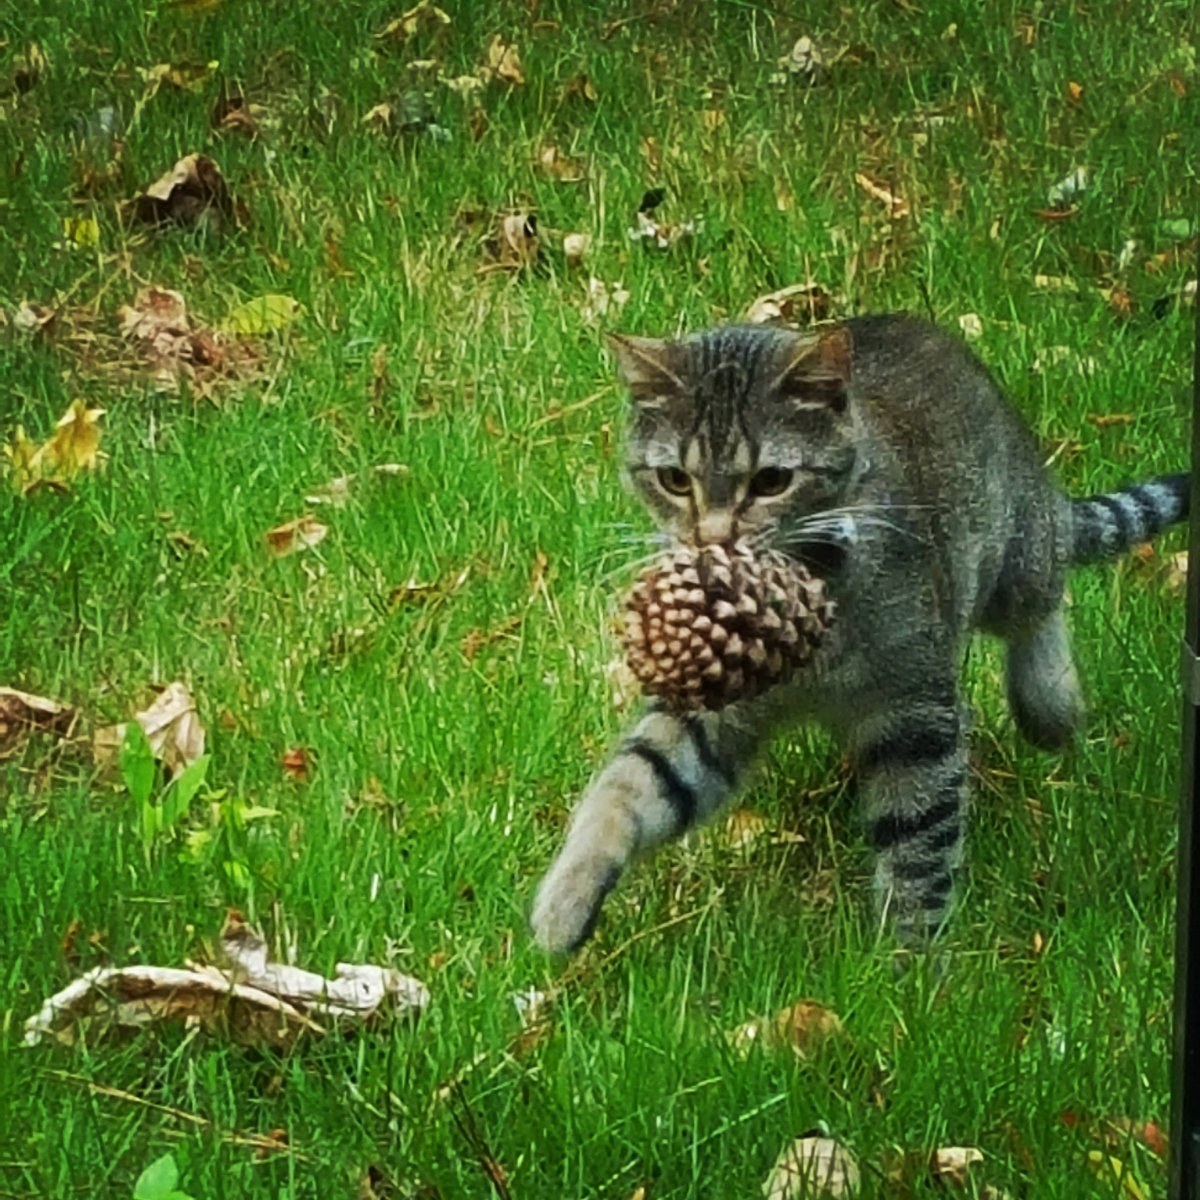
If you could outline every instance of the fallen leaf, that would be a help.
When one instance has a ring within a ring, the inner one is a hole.
[[[1087,1153],[1086,1160],[1089,1167],[1104,1186],[1112,1187],[1115,1183],[1122,1200],[1149,1200],[1150,1193],[1121,1159],[1098,1150],[1092,1150]]]
[[[393,109],[390,103],[384,102],[374,105],[363,117],[361,123],[368,125],[377,131],[385,131],[391,128]]]
[[[784,1008],[769,1018],[757,1018],[740,1025],[727,1036],[734,1050],[744,1056],[756,1047],[769,1051],[789,1049],[800,1059],[810,1058],[831,1041],[844,1036],[844,1028],[840,1019],[832,1010],[814,1000],[802,1000]]]
[[[218,329],[222,332],[238,335],[259,335],[279,330],[294,322],[304,311],[302,306],[290,296],[278,294],[266,294],[245,302],[234,309]]]
[[[1090,424],[1099,429],[1103,429],[1118,426],[1124,426],[1133,424],[1137,417],[1131,413],[1109,413],[1107,414],[1087,414],[1085,420]]]
[[[811,279],[802,283],[791,285],[759,297],[746,309],[745,320],[757,324],[769,324],[780,323],[798,326],[805,325],[825,319],[830,311],[832,299],[822,286]]]
[[[307,747],[298,746],[290,748],[283,753],[280,759],[280,764],[285,774],[299,782],[307,782],[310,777],[313,761],[311,752]]]
[[[462,588],[470,574],[470,566],[464,568],[453,578],[430,583],[421,583],[413,579],[390,590],[387,601],[388,612],[394,612],[411,605],[427,605],[447,598]]]
[[[495,78],[511,86],[522,86],[526,82],[516,43],[507,42],[500,34],[492,36],[486,52],[486,64],[482,71],[487,78]]]
[[[507,269],[521,269],[529,266],[536,260],[539,250],[538,228],[536,214],[514,213],[500,217],[495,233],[487,240],[486,247],[494,260],[493,265]]]
[[[1069,201],[1080,195],[1088,188],[1090,181],[1090,169],[1085,166],[1077,166],[1063,178],[1048,189],[1047,198],[1052,209],[1060,209]]]
[[[374,36],[379,40],[394,40],[402,43],[409,40],[424,30],[436,30],[451,24],[451,17],[443,10],[435,5],[429,0],[422,0],[418,4],[390,22]]]
[[[562,100],[567,101],[574,99],[580,99],[592,104],[596,103],[598,99],[598,93],[594,84],[588,75],[584,73],[579,73],[571,78],[564,86],[562,92]]]
[[[930,1171],[938,1182],[964,1188],[968,1185],[968,1174],[973,1166],[983,1161],[984,1157],[981,1151],[973,1147],[945,1147],[934,1150],[930,1162]]]
[[[593,275],[586,284],[586,298],[581,307],[581,315],[584,321],[590,324],[600,324],[608,317],[617,317],[631,297],[631,293],[619,282],[608,284]]]
[[[461,640],[460,649],[465,659],[469,662],[474,660],[481,650],[488,646],[512,637],[521,626],[522,620],[521,616],[512,616],[490,630],[472,629]]]
[[[964,338],[968,341],[975,341],[982,337],[984,331],[981,318],[976,313],[967,313],[959,316],[958,323]]]
[[[586,178],[586,170],[583,162],[562,152],[556,144],[547,142],[539,150],[537,162],[539,169],[548,177],[559,182],[569,183],[580,182]]]
[[[779,59],[779,64],[790,77],[801,77],[811,81],[818,73],[824,65],[824,57],[811,38],[805,35],[798,38],[787,55]]]
[[[23,302],[14,314],[13,321],[14,327],[22,332],[32,334],[47,331],[58,315],[57,310],[48,306]]]
[[[176,681],[163,688],[151,706],[133,716],[145,734],[154,757],[168,768],[173,778],[181,774],[185,768],[204,754],[206,735],[189,689],[182,682]],[[97,729],[93,735],[93,754],[98,765],[107,766],[114,764],[124,740],[126,724]]]
[[[202,223],[218,229],[225,220],[235,225],[245,220],[242,208],[233,198],[216,162],[205,154],[190,154],[181,159],[168,171],[131,202],[130,210],[137,221],[151,225],[176,224],[187,227],[194,227]]]
[[[906,201],[886,188],[874,182],[867,176],[861,173],[856,173],[854,177],[860,188],[873,198],[879,201],[887,206],[889,217],[894,220],[902,219],[910,214],[910,209]]]
[[[317,521],[310,513],[269,530],[264,536],[271,553],[276,557],[284,557],[314,547],[324,540],[329,531],[328,527]]]
[[[821,1136],[805,1136],[798,1139],[780,1155],[762,1189],[766,1200],[815,1200],[819,1197],[849,1197],[857,1192],[860,1182],[860,1173],[857,1164],[846,1148],[832,1138]]]
[[[67,245],[84,249],[92,249],[100,244],[100,228],[97,220],[93,215],[84,217],[65,217],[62,222],[63,237]]]
[[[660,220],[650,210],[643,208],[636,213],[636,226],[628,230],[630,240],[639,241],[644,245],[662,250],[667,250],[691,238],[697,231],[699,224],[698,220],[693,220],[673,223]]]
[[[1072,103],[1079,103],[1083,97],[1084,89],[1082,85],[1075,81],[1071,80],[1067,82],[1066,89],[1068,100]]]
[[[220,936],[227,968],[192,965],[184,969],[153,966],[96,967],[45,1001],[41,1009],[24,1023],[24,1044],[37,1045],[51,1038],[70,1045],[86,1027],[90,1039],[121,1028],[143,1028],[167,1021],[182,1021],[246,1043],[290,1044],[303,1033],[324,1034],[327,1029],[314,1018],[361,1023],[386,1009],[399,1014],[417,1014],[430,1003],[429,991],[420,981],[391,969],[367,964],[337,964],[333,978],[270,961],[264,939],[232,911]]]
[[[563,249],[564,257],[568,266],[574,268],[580,266],[590,249],[592,240],[590,235],[585,233],[569,233],[563,237]]]
[[[76,399],[56,425],[56,431],[40,451],[49,474],[61,479],[70,479],[81,471],[94,470],[102,464],[103,458],[99,451],[101,434],[98,423],[105,409],[88,409],[82,400]]]
[[[75,709],[63,703],[7,687],[0,687],[0,758],[8,756],[33,732],[52,732],[64,735],[68,733],[75,717]]]

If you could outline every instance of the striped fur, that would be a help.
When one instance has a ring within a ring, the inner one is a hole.
[[[716,714],[682,717],[652,703],[589,785],[572,816],[562,850],[538,888],[531,921],[540,944],[553,951],[573,950],[591,935],[604,900],[634,857],[710,818],[742,785],[758,752],[781,726],[817,719],[844,741],[857,765],[866,835],[876,854],[875,890],[879,911],[903,942],[920,943],[945,923],[963,850],[967,803],[967,713],[958,689],[961,661],[973,630],[1005,639],[1008,700],[1018,728],[1033,744],[1052,750],[1068,744],[1083,722],[1084,708],[1061,603],[1069,566],[1114,556],[1188,516],[1188,479],[1168,475],[1088,499],[1070,500],[1051,480],[1029,431],[980,362],[960,342],[908,317],[858,318],[820,334],[726,326],[674,342],[626,338],[614,340],[620,373],[634,400],[627,450],[627,477],[666,534],[685,544],[741,536],[827,567],[838,615],[831,637],[804,678]],[[771,486],[755,491],[757,472],[769,467]]]
[[[1081,564],[1114,557],[1151,538],[1169,526],[1189,518],[1190,478],[1187,474],[1173,474],[1074,501],[1072,507],[1074,530],[1073,561]]]

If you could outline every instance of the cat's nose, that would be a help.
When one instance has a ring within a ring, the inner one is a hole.
[[[733,514],[727,510],[716,510],[703,513],[698,519],[695,532],[695,540],[698,545],[729,542],[733,539],[735,532],[735,522]]]

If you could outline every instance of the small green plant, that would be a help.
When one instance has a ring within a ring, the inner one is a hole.
[[[134,1186],[133,1200],[193,1200],[188,1194],[177,1189],[179,1169],[172,1154],[167,1153],[150,1164],[140,1175]]]
[[[137,807],[139,816],[139,834],[147,856],[155,842],[164,834],[172,830],[186,812],[205,780],[210,756],[202,755],[186,766],[167,786],[156,803],[155,796],[159,765],[144,731],[136,721],[128,723],[119,755],[119,768],[123,779]]]

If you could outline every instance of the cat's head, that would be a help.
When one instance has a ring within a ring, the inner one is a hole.
[[[846,327],[799,332],[756,326],[729,326],[673,340],[620,336],[610,338],[620,377],[630,392],[633,408],[626,445],[627,478],[663,530],[682,543],[695,545],[745,536],[782,550],[792,550],[803,541],[805,528],[817,535],[822,523],[817,517],[842,505],[857,473],[857,439],[850,395],[852,343]]]

